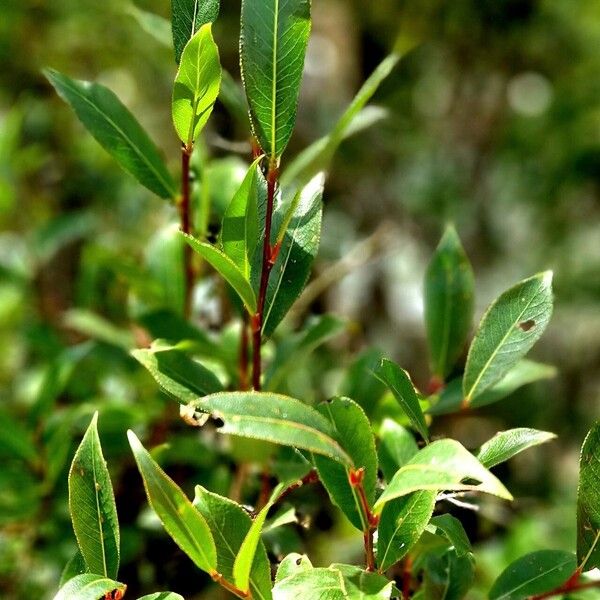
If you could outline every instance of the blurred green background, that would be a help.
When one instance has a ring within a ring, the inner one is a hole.
[[[348,331],[287,378],[291,394],[313,401],[336,391],[356,356],[375,348],[402,364],[423,388],[429,379],[420,294],[424,269],[447,220],[455,223],[474,266],[477,280],[477,319],[492,298],[518,279],[550,267],[555,271],[556,309],[551,325],[532,355],[559,368],[556,378],[523,388],[502,403],[465,416],[436,420],[434,431],[475,447],[501,428],[528,426],[557,432],[558,440],[515,459],[499,471],[517,499],[512,507],[484,502],[479,517],[464,515],[479,558],[475,600],[509,561],[534,548],[574,548],[578,449],[588,428],[600,413],[600,4],[595,0],[381,0],[314,0],[314,24],[291,156],[328,131],[366,77],[391,48],[398,34],[422,40],[377,91],[375,125],[346,141],[336,155],[326,187],[323,241],[311,289],[294,311],[298,323],[308,313],[333,312],[349,319]],[[112,470],[123,533],[123,579],[133,594],[171,588],[190,598],[221,597],[166,538],[148,513],[124,434],[128,426],[149,434],[149,444],[178,440],[161,450],[163,461],[189,491],[196,480],[224,494],[232,483],[228,449],[177,424],[160,429],[166,406],[175,409],[125,351],[145,334],[136,318],[148,308],[177,310],[181,280],[165,259],[179,252],[173,241],[177,212],[124,174],[85,131],[39,72],[46,66],[109,85],[151,133],[177,174],[179,149],[170,120],[170,92],[175,70],[168,30],[147,22],[135,6],[121,0],[3,0],[0,9],[0,494],[0,598],[52,598],[63,567],[75,550],[66,501],[66,476],[72,452],[93,411],[99,408],[102,441]],[[219,215],[248,164],[249,148],[244,122],[221,105],[216,109],[195,168]],[[315,564],[360,559],[361,541],[321,496],[299,494],[300,509],[313,520],[312,535],[300,526],[270,545],[274,555],[300,548],[311,552]],[[215,30],[224,66],[238,80],[239,1],[225,0]],[[195,321],[219,333],[224,316],[215,297],[216,279],[208,274],[197,288]],[[136,7],[168,18],[167,0],[140,0]],[[218,335],[225,352],[236,353],[234,324]]]

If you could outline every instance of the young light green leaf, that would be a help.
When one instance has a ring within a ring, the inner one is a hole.
[[[117,577],[120,555],[120,535],[114,495],[110,478],[102,452],[97,426],[98,413],[95,413],[71,464],[68,481],[69,487],[69,506],[73,527],[81,553],[89,571],[110,578]]]
[[[246,511],[240,506],[231,500],[213,493],[200,486],[196,486],[194,505],[207,522],[214,538],[216,547],[218,568],[223,577],[229,581],[233,581],[235,560],[252,525],[252,520]],[[249,577],[250,590],[254,599],[261,600],[272,600],[270,566],[264,544],[259,539],[254,557]]]
[[[471,587],[474,579],[474,559],[472,554],[459,556],[453,551],[447,551],[442,554],[433,553],[427,558],[423,583],[423,597],[429,600],[463,600]]]
[[[524,280],[502,294],[488,308],[482,319],[468,353],[463,382],[463,391],[466,404],[469,404],[485,391],[504,377],[530,349],[543,333],[549,321],[552,311],[552,272],[548,271]]]
[[[283,483],[277,486],[273,491],[269,500],[254,519],[240,547],[234,563],[233,569],[234,583],[238,588],[246,592],[249,592],[251,570],[255,559],[266,518],[269,511],[285,489],[287,484]]]
[[[61,97],[73,108],[81,122],[93,136],[117,161],[125,170],[129,172],[143,185],[162,198],[173,198],[176,194],[175,184],[162,159],[159,151],[132,114],[109,89],[99,84],[72,79],[52,69],[47,69],[43,72]]]
[[[374,372],[375,376],[387,385],[413,425],[426,442],[430,439],[427,425],[421,408],[416,390],[407,372],[391,361],[383,359],[378,367]]]
[[[181,595],[171,592],[158,592],[152,594],[141,597],[137,600],[185,600]]]
[[[379,430],[379,437],[380,441],[378,449],[379,462],[385,478],[389,482],[398,469],[411,459],[418,451],[418,446],[411,432],[391,419],[385,418]]]
[[[85,573],[77,576],[68,581],[59,591],[54,598],[54,600],[98,600],[115,591],[125,592],[127,586],[100,575]]]
[[[378,463],[374,439],[369,421],[360,406],[350,399],[337,397],[316,407],[330,422],[335,432],[336,439],[351,457],[356,469],[364,469],[363,485],[368,503],[374,502]],[[350,484],[348,471],[345,466],[326,457],[314,455],[314,461],[320,479],[334,504],[338,506],[357,529],[363,531],[368,528],[357,492]]]
[[[256,313],[256,297],[253,289],[244,274],[230,258],[223,252],[211,244],[197,240],[193,236],[182,234],[188,244],[214,268],[216,269],[227,282],[236,292],[245,305],[250,314]]]
[[[548,592],[564,584],[575,571],[576,567],[576,558],[573,553],[556,550],[542,550],[525,555],[514,562],[505,569],[494,583],[489,593],[488,600],[523,600],[527,597]]]
[[[461,522],[450,514],[443,514],[432,518],[430,523],[435,528],[441,531],[451,544],[455,553],[460,557],[472,552],[472,549],[470,541]]]
[[[235,263],[246,279],[250,281],[250,268],[253,255],[258,245],[258,201],[259,187],[264,179],[258,176],[259,164],[262,159],[262,155],[252,163],[240,187],[227,208],[223,219],[221,233],[221,241],[224,253]]]
[[[242,0],[240,51],[242,76],[247,96],[253,133],[265,153],[273,160],[281,156],[290,138],[295,122],[298,98],[310,28],[310,0]]]
[[[148,501],[162,523],[165,529],[177,544],[190,558],[198,567],[211,575],[216,575],[217,557],[214,539],[205,519],[195,508],[179,487],[164,472],[145,449],[132,431],[128,431],[128,439],[141,475],[143,479]]]
[[[278,345],[276,354],[265,375],[265,389],[276,391],[283,382],[287,374],[318,347],[343,331],[346,327],[346,321],[333,315],[321,315],[308,320],[301,332],[295,336],[290,336]]]
[[[501,482],[492,474],[470,453],[456,440],[444,439],[433,442],[421,450],[401,468],[397,472],[375,504],[374,512],[380,512],[385,504],[391,500],[417,490],[446,490],[455,491],[468,490],[489,493],[511,501],[512,496]],[[478,483],[463,483],[464,480],[473,480]]]
[[[335,432],[329,421],[313,408],[295,399],[285,396],[270,393],[250,392],[224,392],[207,396],[188,405],[223,421],[219,431],[223,433],[258,439],[301,449],[331,457],[349,466],[353,465],[351,458],[336,440]]]
[[[448,226],[427,269],[424,287],[425,318],[430,354],[430,360],[433,373],[443,380],[455,365],[463,350],[472,324],[474,308],[474,277],[471,265],[453,226]]]
[[[221,77],[221,69],[218,49],[212,35],[212,27],[209,23],[204,25],[197,31],[184,48],[179,67],[174,83],[172,105],[172,117],[176,132],[183,143],[190,148],[207,122],[219,93]]]
[[[172,0],[171,4],[172,12],[172,31],[176,62],[179,64],[181,59],[182,54],[187,43],[202,26],[208,23],[213,23],[217,18],[219,14],[220,4],[220,0]]]
[[[327,568],[301,568],[286,577],[277,579],[273,592],[275,600],[296,600],[300,598],[304,600],[346,600],[350,599],[373,600],[388,600],[392,597],[393,589],[393,583],[382,576],[374,573],[370,573],[349,565],[339,565],[335,564]]]
[[[581,569],[586,571],[595,568],[600,568],[600,437],[600,422],[597,422],[589,432],[583,444],[581,452],[577,507],[577,559]]]
[[[303,290],[309,277],[311,268],[318,251],[321,233],[322,213],[322,200],[324,180],[323,174],[319,174],[308,183],[297,196],[298,200],[293,209],[283,220],[284,235],[280,235],[281,244],[277,258],[270,275],[266,298],[263,325],[263,334],[267,336],[271,335]]]
[[[131,352],[132,356],[146,368],[161,388],[181,404],[186,404],[208,394],[222,391],[223,387],[217,377],[210,370],[191,358],[184,352],[173,347],[158,347],[148,349],[136,349]]]
[[[282,560],[277,569],[275,581],[277,583],[301,571],[307,571],[313,569],[313,566],[310,560],[307,556],[296,553],[290,553]]]
[[[498,433],[482,446],[477,454],[478,460],[487,468],[491,468],[499,464],[508,460],[517,454],[530,447],[542,444],[555,438],[556,434],[527,428],[517,428]]]
[[[428,524],[434,509],[437,492],[430,490],[420,490],[388,502],[384,507],[381,513],[378,529],[377,548],[377,560],[380,570],[384,571],[404,557],[418,540]]]
[[[303,185],[318,172],[327,169],[335,152],[343,140],[355,131],[353,128],[367,103],[372,97],[380,85],[387,77],[402,57],[397,52],[388,56],[379,64],[360,89],[350,104],[336,123],[331,133],[315,142],[298,155],[289,165],[282,175],[281,182],[286,186],[294,182],[298,185]]]

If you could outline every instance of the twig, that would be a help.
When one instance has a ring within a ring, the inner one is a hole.
[[[179,205],[180,215],[180,224],[182,232],[186,234],[191,234],[191,201],[190,178],[190,161],[193,150],[193,145],[183,145],[181,155],[181,187],[182,191]],[[194,275],[192,263],[192,249],[188,244],[184,244],[184,267],[185,289],[184,314],[189,318],[191,311],[192,295],[194,280]]]
[[[233,594],[238,597],[244,599],[251,599],[252,597],[250,590],[244,591],[238,588],[233,584],[224,578],[223,575],[217,572],[211,574],[212,579],[220,585],[225,589]]]
[[[372,512],[370,508],[363,484],[364,478],[364,468],[355,469],[349,470],[349,483],[358,496],[363,524],[363,537],[365,550],[366,566],[367,571],[375,571],[376,565],[373,540],[374,532],[377,527],[380,518]]]
[[[551,591],[536,595],[530,596],[529,595],[528,600],[542,600],[567,593],[588,589],[596,588],[600,588],[600,580],[588,582],[580,582],[581,570],[579,568],[567,582],[555,589]]]
[[[318,481],[318,476],[317,471],[313,469],[306,474],[303,478],[292,484],[283,491],[279,496],[276,503],[281,503],[285,499],[293,492],[298,489],[304,485],[315,483]]]

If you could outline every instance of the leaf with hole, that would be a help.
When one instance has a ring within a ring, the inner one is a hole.
[[[107,467],[103,456],[97,428],[98,413],[95,413],[72,462],[68,477],[69,497],[69,506],[73,527],[81,553],[89,571],[110,578],[115,578],[118,572],[120,555],[120,535],[114,494]]]
[[[549,321],[552,311],[552,273],[548,271],[526,279],[509,289],[490,305],[480,323],[468,353],[463,382],[463,392],[466,404],[470,404],[486,390],[503,378],[531,348],[541,336]]]
[[[51,69],[47,69],[43,72],[61,97],[73,108],[81,122],[93,136],[113,157],[125,170],[129,172],[143,185],[162,198],[173,198],[176,194],[176,188],[172,178],[165,166],[158,149],[132,114],[121,102],[113,92],[100,84],[76,80]]]
[[[337,440],[352,459],[355,469],[364,469],[363,487],[369,504],[374,502],[378,462],[374,439],[369,421],[360,406],[348,398],[338,397],[318,405],[317,409],[331,424]],[[347,467],[326,457],[314,455],[314,461],[320,479],[334,504],[338,506],[357,529],[363,531],[369,527],[357,492],[349,483],[349,475]]]
[[[453,491],[472,491],[483,492],[498,496],[503,499],[512,500],[512,496],[501,482],[491,473],[470,453],[459,442],[449,439],[444,439],[433,442],[421,450],[402,467],[397,472],[375,504],[374,512],[380,512],[385,504],[391,500],[418,490]]]
[[[576,558],[573,553],[556,550],[543,550],[528,554],[516,560],[503,571],[493,584],[488,596],[489,600],[523,600],[527,597],[548,592],[562,585],[574,574],[576,567]]]
[[[241,70],[247,97],[253,133],[265,153],[272,159],[280,157],[289,141],[295,122],[298,98],[310,28],[310,0],[242,0],[240,43]]]
[[[55,596],[53,600],[98,600],[103,599],[107,596],[112,597],[112,593],[116,591],[124,593],[126,589],[126,585],[112,580],[104,576],[88,573],[77,576],[69,580],[59,591]]]
[[[201,27],[208,23],[213,23],[217,18],[219,14],[220,4],[220,0],[172,0],[171,4],[172,22],[172,35],[176,61],[179,65],[185,46],[189,41]]]
[[[221,77],[221,69],[218,49],[212,35],[212,27],[210,23],[204,25],[197,31],[184,48],[179,67],[174,83],[172,103],[172,117],[176,132],[183,143],[190,148],[208,121],[219,93]]]
[[[519,453],[529,448],[549,441],[557,437],[555,434],[528,428],[517,428],[498,433],[484,444],[482,446],[477,454],[477,458],[486,468],[490,468],[508,460]]]
[[[197,567],[211,575],[216,574],[217,562],[217,556],[214,539],[205,519],[195,508],[179,487],[164,472],[145,449],[132,431],[128,431],[128,439],[144,484],[149,503],[162,523],[166,531]]]

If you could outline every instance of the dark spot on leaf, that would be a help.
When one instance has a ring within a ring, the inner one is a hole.
[[[519,327],[522,331],[527,332],[531,330],[535,325],[536,324],[535,320],[531,319],[519,323]]]
[[[296,559],[296,565],[299,566],[302,564],[302,557],[300,557]]]
[[[213,420],[214,424],[216,428],[220,428],[224,426],[225,424],[224,420],[219,417],[214,417]]]

